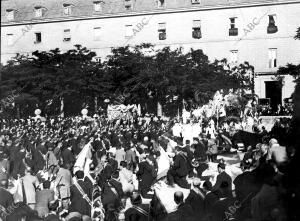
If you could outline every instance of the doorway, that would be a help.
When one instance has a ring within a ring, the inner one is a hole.
[[[282,85],[281,81],[265,81],[265,90],[266,98],[270,98],[270,105],[271,107],[273,112],[276,112],[278,108],[278,104],[282,104]]]

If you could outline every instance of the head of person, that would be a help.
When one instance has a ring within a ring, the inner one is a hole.
[[[269,146],[272,147],[274,145],[278,145],[278,141],[274,138],[272,138],[269,142]]]
[[[195,137],[193,139],[193,144],[198,144],[199,143],[199,139]]]
[[[125,161],[121,161],[120,163],[120,167],[123,168],[127,168],[127,162]]]
[[[224,171],[225,171],[225,167],[226,167],[224,163],[219,163],[217,167],[218,168],[218,172],[221,173]]]
[[[47,180],[43,182],[43,189],[50,189],[50,185],[51,185],[50,181]]]
[[[213,186],[212,187],[212,183],[208,180],[207,180],[203,183],[203,187],[206,192],[211,191]]]
[[[83,179],[84,177],[84,172],[81,170],[80,170],[76,172],[75,175],[77,179]]]
[[[186,140],[185,143],[186,145],[190,145],[190,140]]]
[[[183,204],[184,197],[183,192],[179,191],[176,191],[174,194],[174,200],[177,205],[181,204],[182,202]]]
[[[133,192],[130,198],[131,200],[132,205],[138,205],[142,203],[142,199],[140,194],[137,192]]]

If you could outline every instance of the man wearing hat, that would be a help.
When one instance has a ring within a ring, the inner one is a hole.
[[[225,171],[225,167],[226,167],[225,163],[219,163],[218,165],[218,169],[219,175],[218,173],[217,179],[212,191],[220,189],[221,187],[222,186],[224,197],[231,197],[232,195],[232,179]]]

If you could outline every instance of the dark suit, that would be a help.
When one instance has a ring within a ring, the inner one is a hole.
[[[70,151],[72,150],[66,149],[64,151],[63,149],[62,156],[62,157],[64,164],[69,164],[73,166],[75,162],[75,158],[72,152]]]
[[[148,163],[147,161],[144,161],[139,164],[139,170],[136,174],[139,181],[139,190],[140,190],[143,197],[147,196],[147,192],[149,192],[151,188],[151,186],[155,178],[153,175],[155,172],[155,168]]]
[[[193,221],[194,219],[192,215],[193,215],[193,211],[192,207],[189,204],[183,203],[179,205],[176,211],[173,212],[168,215],[168,221]]]
[[[194,218],[198,218],[203,217],[204,213],[204,201],[205,197],[204,193],[200,194],[195,191],[192,189],[189,194],[185,201],[185,203],[190,205],[192,207],[193,211],[193,216]]]
[[[144,204],[140,204],[135,207],[132,207],[126,210],[125,213],[125,221],[148,221],[149,213],[149,206]],[[140,208],[147,212],[148,214],[148,216],[145,214],[139,211],[139,208]],[[136,209],[137,207],[138,209]]]
[[[224,171],[218,175],[217,178],[216,182],[213,188],[213,190],[217,190],[218,189],[225,184],[226,184],[227,187],[226,188],[222,188],[223,196],[224,197],[231,197],[232,195],[232,180],[230,176]]]
[[[102,191],[102,203],[105,210],[105,214],[106,220],[114,220],[115,212],[117,212],[118,208],[120,208],[120,205],[121,197],[123,197],[123,195],[122,184],[114,179],[109,179],[104,185]]]
[[[0,205],[7,209],[10,206],[14,203],[13,195],[11,193],[4,189],[0,187]]]
[[[187,156],[182,153],[178,153],[174,158],[174,163],[170,170],[169,170],[167,175],[169,183],[170,183],[172,186],[174,182],[178,184],[180,187],[185,188],[190,188],[190,186],[187,182],[186,177],[188,175]]]
[[[72,212],[78,212],[83,215],[87,215],[90,216],[91,214],[91,208],[87,201],[85,200],[80,192],[75,185],[72,185],[70,189],[70,199],[71,203],[69,211]],[[78,183],[81,187],[85,194],[87,194],[87,195],[90,200],[92,199],[90,186],[83,181],[82,180],[78,180]]]

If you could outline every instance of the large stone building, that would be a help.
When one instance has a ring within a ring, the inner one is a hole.
[[[183,47],[186,52],[191,48],[201,49],[209,56],[210,60],[226,58],[232,63],[236,64],[247,61],[255,67],[255,92],[262,98],[270,98],[274,104],[280,103],[285,98],[290,97],[294,89],[293,77],[283,76],[283,88],[277,86],[274,74],[279,66],[283,66],[289,63],[299,64],[300,60],[300,41],[293,39],[300,24],[300,1],[284,0],[37,0],[1,0],[1,62],[5,63],[17,53],[29,54],[36,50],[47,50],[59,48],[63,51],[70,49],[76,44],[80,44],[96,52],[99,57],[104,57],[109,54],[112,47],[145,43],[151,43],[159,47],[169,46],[172,48]]]

